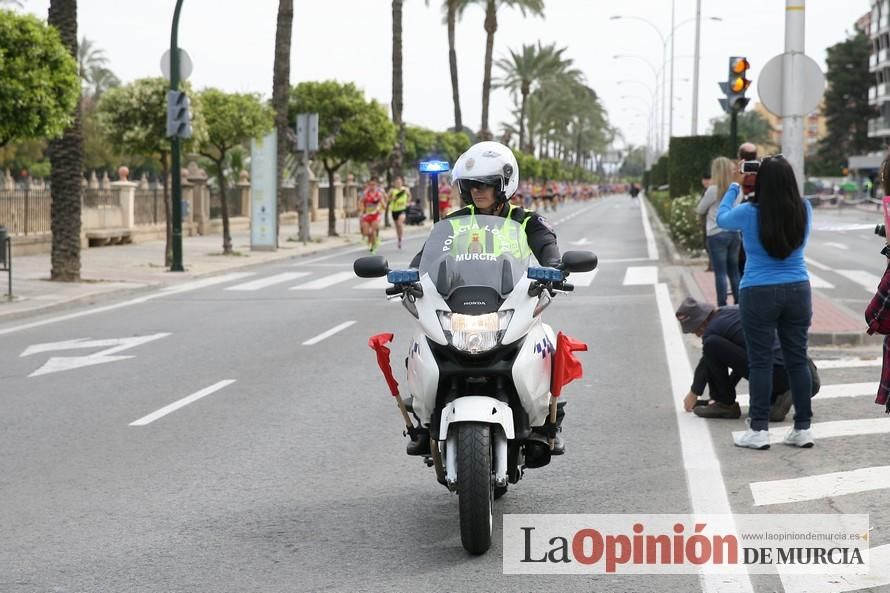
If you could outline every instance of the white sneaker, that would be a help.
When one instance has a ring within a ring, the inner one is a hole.
[[[814,446],[814,441],[811,429],[791,429],[786,435],[783,440],[784,445],[794,446],[802,448],[810,448]]]
[[[755,449],[760,450],[765,450],[770,448],[770,443],[769,432],[766,430],[762,430],[756,431],[748,428],[743,435],[734,437],[734,442],[735,446]]]

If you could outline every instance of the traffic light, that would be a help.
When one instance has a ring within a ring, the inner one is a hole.
[[[746,77],[751,65],[745,57],[731,57],[729,60],[729,66],[728,81],[724,83],[720,83],[720,87],[726,97],[719,100],[721,106],[726,113],[737,112],[743,111],[750,100],[744,95],[752,82]]]
[[[189,109],[189,101],[186,92],[170,90],[167,95],[167,137],[190,138],[192,134]]]

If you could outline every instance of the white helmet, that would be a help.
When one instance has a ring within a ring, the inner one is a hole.
[[[458,184],[458,189],[464,204],[473,204],[469,186],[461,181],[475,181],[496,187],[496,197],[499,202],[508,200],[517,190],[519,182],[519,167],[516,159],[511,149],[503,144],[491,141],[483,141],[472,146],[460,156],[453,167],[451,176],[452,184]]]

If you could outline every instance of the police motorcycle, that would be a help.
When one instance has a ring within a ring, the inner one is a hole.
[[[546,466],[550,462],[556,418],[556,398],[551,395],[551,379],[558,341],[552,329],[540,317],[555,295],[574,289],[566,280],[570,273],[592,271],[598,262],[593,252],[571,251],[564,253],[558,268],[534,266],[523,225],[509,218],[481,215],[450,217],[435,224],[426,243],[418,269],[390,270],[386,260],[378,255],[360,258],[353,263],[356,275],[367,278],[387,276],[391,286],[385,292],[391,298],[398,298],[415,321],[407,358],[407,382],[417,426],[410,420],[400,396],[393,390],[412,438],[420,431],[428,431],[430,447],[426,462],[434,469],[438,481],[457,495],[462,546],[472,554],[483,554],[491,545],[494,500],[522,478],[524,470]]]

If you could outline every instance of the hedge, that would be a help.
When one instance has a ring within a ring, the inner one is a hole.
[[[732,158],[734,150],[729,144],[729,137],[720,135],[708,136],[672,137],[670,141],[670,161],[668,167],[670,194],[672,198],[698,193],[702,191],[701,180],[703,172],[710,169],[710,163],[716,156],[728,156]]]
[[[667,191],[652,191],[646,195],[664,225],[668,228],[675,245],[689,251],[696,251],[703,249],[703,241],[702,226],[695,209],[699,198],[695,195],[691,195],[672,199]]]

